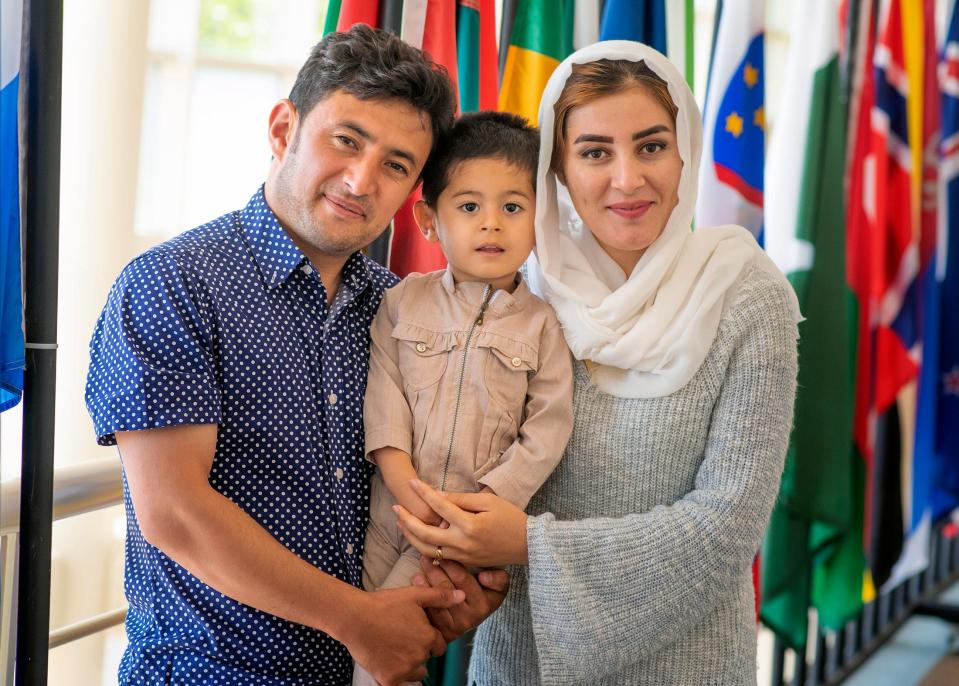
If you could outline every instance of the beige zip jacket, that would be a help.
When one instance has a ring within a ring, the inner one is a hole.
[[[474,492],[488,485],[496,494],[523,508],[558,464],[571,433],[572,360],[554,310],[531,293],[521,274],[513,294],[501,289],[490,294],[488,285],[480,282],[454,283],[450,270],[412,275],[386,292],[372,327],[371,355],[364,411],[367,457],[379,447],[393,447],[410,453],[419,478],[446,491]]]

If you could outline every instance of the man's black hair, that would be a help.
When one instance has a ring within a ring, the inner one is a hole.
[[[507,112],[483,111],[463,114],[443,138],[438,149],[423,171],[422,197],[431,207],[435,207],[438,197],[449,184],[451,171],[457,163],[474,159],[495,158],[502,159],[529,173],[532,185],[535,190],[539,150],[539,131],[524,118]]]
[[[432,153],[453,122],[455,111],[454,92],[445,69],[433,62],[428,55],[404,42],[394,34],[358,23],[345,32],[331,32],[313,47],[309,57],[299,71],[289,96],[301,118],[305,118],[315,105],[336,91],[342,91],[361,100],[401,100],[429,116],[432,133]]]

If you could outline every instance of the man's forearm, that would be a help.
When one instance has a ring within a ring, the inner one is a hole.
[[[208,492],[172,509],[157,547],[199,579],[216,590],[240,602],[285,619],[321,630],[339,640],[363,592],[321,571],[286,548],[232,501],[210,488]]]

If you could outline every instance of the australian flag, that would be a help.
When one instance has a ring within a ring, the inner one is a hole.
[[[924,341],[917,428],[916,459],[926,461],[932,474],[932,515],[935,519],[959,506],[959,404],[959,5],[953,2],[953,8],[941,57],[938,76],[942,108],[939,177],[939,219],[934,264],[929,274],[925,312]]]
[[[705,107],[703,157],[700,168],[699,193],[696,210],[697,226],[736,224],[748,228],[762,245],[763,225],[764,125],[764,2],[757,0],[724,0],[719,7]]]

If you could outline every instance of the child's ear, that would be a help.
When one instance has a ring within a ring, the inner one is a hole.
[[[433,243],[438,242],[438,235],[436,229],[436,211],[423,200],[418,200],[413,207],[413,212],[415,220],[421,232],[426,240]]]

